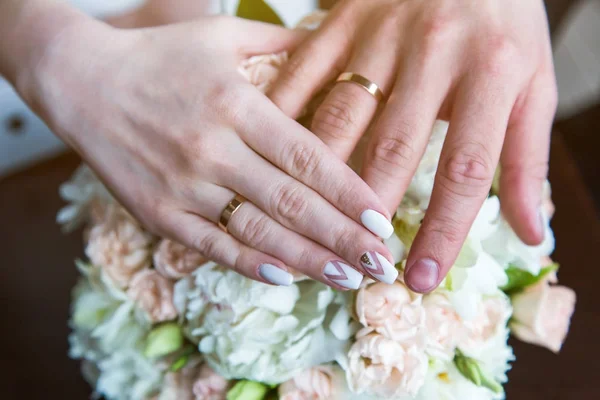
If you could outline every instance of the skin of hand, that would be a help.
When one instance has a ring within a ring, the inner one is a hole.
[[[450,120],[450,126],[444,145],[429,208],[407,260],[404,280],[417,292],[430,292],[439,284],[454,263],[472,223],[489,191],[497,165],[501,165],[500,195],[503,213],[520,238],[531,246],[543,241],[543,224],[540,211],[542,184],[547,175],[550,133],[557,100],[557,94],[546,15],[542,0],[498,0],[342,0],[337,3],[324,22],[296,51],[269,94],[271,98],[287,115],[294,116],[319,88],[345,71],[357,73],[376,83],[388,97],[379,111],[375,98],[360,86],[350,83],[337,83],[315,115],[311,129],[342,159],[347,159],[370,124],[371,136],[362,175],[390,210],[396,210],[423,154],[435,119]]]
[[[7,75],[22,96],[61,138],[78,151],[124,206],[152,232],[177,241],[250,278],[274,284],[289,285],[292,279],[288,266],[338,289],[356,289],[365,274],[390,283],[398,276],[390,253],[381,241],[360,223],[384,238],[392,234],[390,215],[373,191],[319,139],[286,115],[236,71],[241,60],[256,54],[272,53],[294,48],[305,34],[272,25],[221,16],[154,28],[120,30],[81,15],[62,3],[33,1],[12,16],[21,20],[8,33],[31,51],[12,53],[10,47],[0,47],[0,54],[10,61],[0,64],[0,72]],[[227,234],[216,226],[220,214],[237,192],[248,199],[230,220]],[[32,20],[46,31],[26,36]]]
[[[147,0],[142,6],[132,11],[125,14],[111,17],[104,20],[111,25],[120,28],[137,28],[157,26],[170,24],[187,21],[204,16],[209,6],[210,0]]]

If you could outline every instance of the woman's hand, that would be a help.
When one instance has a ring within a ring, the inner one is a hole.
[[[292,277],[286,271],[289,266],[336,288],[357,288],[365,271],[381,281],[392,282],[397,276],[390,253],[379,239],[361,226],[361,220],[380,236],[389,236],[393,230],[386,210],[372,190],[316,137],[284,114],[264,95],[242,78],[236,69],[241,60],[255,54],[278,52],[296,46],[304,34],[274,26],[226,17],[213,17],[159,28],[118,30],[96,21],[76,23],[63,30],[38,62],[33,81],[26,79],[21,91],[55,131],[76,149],[99,175],[123,205],[152,231],[198,250],[202,254],[251,278],[277,284],[290,284]],[[232,217],[226,234],[215,225],[222,211],[237,192],[248,199]]]
[[[424,152],[434,120],[440,118],[450,120],[449,132],[443,149],[430,206],[407,260],[406,281],[415,291],[426,292],[436,287],[453,264],[474,219],[488,193],[499,159],[502,166],[500,195],[504,214],[523,241],[532,245],[543,241],[543,229],[540,212],[542,183],[546,177],[551,126],[557,99],[549,36],[543,2],[515,0],[341,0],[316,32],[297,50],[269,95],[290,117],[297,115],[305,103],[326,83],[344,71],[357,73],[378,84],[389,97],[372,130],[373,134],[361,175],[392,211],[398,206]],[[340,158],[346,160],[376,114],[377,101],[358,85],[338,83],[315,114],[312,129]]]

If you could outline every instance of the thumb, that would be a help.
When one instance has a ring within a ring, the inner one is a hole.
[[[233,37],[235,38],[238,52],[243,55],[247,56],[276,53],[284,51],[293,52],[296,47],[307,37],[310,31],[299,29],[294,30],[268,23],[258,22],[240,18],[232,17],[231,26],[233,30]]]

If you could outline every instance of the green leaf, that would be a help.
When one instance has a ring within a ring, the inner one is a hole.
[[[184,340],[180,326],[176,323],[167,323],[154,328],[148,335],[144,355],[148,358],[156,358],[165,356],[178,350],[183,346]]]
[[[252,381],[243,380],[238,382],[228,391],[226,399],[229,400],[260,400],[264,399],[269,389],[267,386],[261,383]]]
[[[513,294],[522,290],[527,287],[537,283],[550,273],[557,271],[559,267],[558,263],[554,263],[541,269],[539,275],[534,275],[511,264],[505,271],[508,278],[508,283],[501,289],[508,294]]]
[[[416,236],[420,226],[419,224],[412,225],[399,218],[394,218],[392,222],[394,229],[395,233],[406,247],[409,248],[414,240]]]
[[[236,14],[236,16],[247,19],[279,25],[284,25],[284,23],[275,11],[263,0],[240,0]]]

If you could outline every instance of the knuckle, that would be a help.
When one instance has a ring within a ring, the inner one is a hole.
[[[303,191],[299,184],[291,183],[280,185],[275,194],[274,199],[274,208],[275,214],[289,221],[294,224],[303,218],[306,214],[308,206],[305,197],[304,189]]]
[[[449,216],[439,217],[434,226],[429,227],[429,231],[437,236],[441,238],[445,246],[456,247],[460,248],[464,240],[464,236],[459,228],[459,222],[455,219]]]
[[[412,161],[415,155],[415,150],[413,140],[408,129],[400,128],[394,129],[394,131],[378,138],[373,148],[373,160],[375,164],[381,164],[385,167],[397,167],[406,168],[408,164]]]
[[[318,170],[321,164],[321,157],[318,150],[314,147],[310,147],[306,144],[298,141],[293,141],[284,151],[283,159],[289,160],[288,163],[290,163],[288,171],[294,176],[301,180],[305,177],[310,176]]]
[[[355,114],[353,105],[358,104],[358,100],[355,95],[350,93],[345,87],[349,85],[340,85],[334,96],[327,100],[317,109],[312,122],[313,131],[319,134],[326,134],[332,137],[342,139],[347,138],[348,134],[354,130],[357,126],[357,118]]]
[[[240,235],[242,240],[251,247],[260,249],[262,248],[270,233],[270,219],[265,215],[260,215],[255,217],[251,218],[244,222],[243,226],[240,227]]]
[[[441,171],[441,175],[446,184],[446,189],[452,191],[461,196],[467,196],[480,195],[478,190],[476,194],[470,189],[488,187],[491,183],[494,173],[493,165],[485,150],[481,144],[476,146],[471,146],[473,149],[464,150],[458,151],[450,155],[445,162]]]
[[[481,67],[485,73],[493,77],[499,77],[504,76],[514,69],[514,65],[518,58],[518,48],[515,42],[505,35],[496,35],[487,41],[486,46],[486,55],[483,60],[483,64]]]
[[[197,250],[200,254],[209,259],[214,260],[218,260],[222,259],[221,255],[221,251],[218,242],[218,235],[211,233],[202,232],[191,239],[191,243],[193,248]]]
[[[422,46],[425,54],[431,55],[431,54],[440,50],[446,44],[454,23],[454,18],[450,13],[437,10],[434,10],[427,16],[422,19],[422,38],[423,42]]]
[[[217,115],[226,121],[229,121],[233,126],[237,126],[246,122],[246,117],[249,107],[253,102],[254,93],[250,86],[237,83],[226,83],[218,85],[213,89],[210,95],[211,100],[207,104],[213,104]]]

